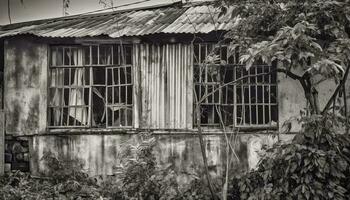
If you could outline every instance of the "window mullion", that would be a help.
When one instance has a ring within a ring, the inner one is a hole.
[[[61,71],[62,75],[62,83],[60,84],[63,84],[59,86],[61,86],[62,93],[61,100],[61,104],[63,104],[62,108],[61,106],[61,111],[60,116],[61,114],[60,122],[60,126],[63,126],[63,115],[64,109],[66,102],[64,100],[64,92],[65,94],[64,87],[64,82],[65,76],[64,69],[63,69],[59,70]],[[63,74],[62,71],[62,70],[63,70]]]
[[[271,93],[272,95],[271,90],[271,77],[272,75],[270,73],[269,77],[269,99],[268,103],[269,111],[269,124],[271,125],[272,120],[271,115]],[[271,67],[269,65],[268,70],[269,74],[271,71]]]
[[[115,118],[114,106],[115,102],[115,82],[114,71],[118,68],[113,68],[112,71],[112,126],[114,126]]]
[[[108,125],[108,89],[107,84],[108,86],[108,79],[107,81],[108,75],[108,67],[105,67],[105,109],[104,107],[105,111],[105,119],[106,121],[105,126],[107,129]],[[113,54],[110,56],[113,57]]]
[[[90,53],[89,51],[90,56],[89,63],[90,61],[89,66],[89,77],[90,75],[89,82],[89,112],[88,116],[89,120],[88,119],[89,127],[92,127],[92,93],[93,77],[93,72],[91,64],[92,66],[92,46],[89,46],[89,49]]]
[[[237,127],[237,99],[236,101],[237,95],[236,97],[237,93],[237,89],[236,87],[237,83],[233,83],[233,100],[234,106],[233,104],[234,109],[233,116],[234,127]],[[237,66],[234,66],[233,75],[233,79],[236,80],[237,80],[236,73],[237,75],[236,70]]]
[[[258,83],[258,74],[257,67],[255,67],[255,83],[256,81],[255,85],[256,83],[255,88],[255,104],[256,106],[255,105],[256,109],[256,124],[258,124],[258,85],[257,87]]]
[[[250,78],[246,78],[249,80],[247,80],[248,86],[248,92],[249,104],[248,108],[249,106],[249,125],[253,124],[252,123],[252,109],[251,94],[251,80]],[[247,73],[249,75],[247,76],[251,75],[250,73],[250,68]]]

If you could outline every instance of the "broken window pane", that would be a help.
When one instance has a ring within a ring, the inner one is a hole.
[[[92,126],[95,127],[105,127],[106,120],[105,115],[105,87],[101,87],[95,86],[92,89],[93,93],[92,98]]]
[[[132,95],[131,70],[131,66],[120,66],[106,69],[108,73],[107,78],[108,78],[107,83],[112,85],[107,89],[108,105],[107,104],[108,110],[107,120],[108,122],[107,126],[111,127],[128,126],[132,126]]]
[[[51,54],[50,80],[49,99],[49,122],[50,126],[55,127],[69,126],[70,127],[106,127],[118,124],[118,126],[132,126],[132,103],[133,105],[132,94],[132,66],[109,67],[113,62],[114,57],[121,57],[112,45],[92,45],[79,47],[78,46],[52,47]],[[125,48],[124,61],[131,63],[132,59],[132,45]],[[115,48],[121,50],[120,46],[115,45]],[[126,59],[125,56],[130,56]],[[60,66],[68,65],[64,67]]]
[[[104,85],[106,84],[105,75],[106,75],[105,68],[101,67],[96,67],[92,68],[93,70],[93,84],[96,85]]]

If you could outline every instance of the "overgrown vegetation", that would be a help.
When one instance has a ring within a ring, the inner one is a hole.
[[[350,0],[273,0],[223,0],[223,14],[227,5],[231,5],[235,7],[232,17],[237,23],[236,27],[225,36],[231,41],[231,49],[239,49],[242,54],[240,59],[248,69],[258,61],[262,61],[269,64],[276,62],[280,64],[276,70],[295,80],[303,87],[311,116],[303,118],[304,129],[290,144],[276,143],[273,148],[266,150],[266,155],[260,162],[258,169],[232,180],[229,189],[229,199],[349,199],[350,193],[350,138],[349,134],[343,134],[334,128],[341,122],[349,123],[349,113],[344,109],[339,108],[342,118],[331,116],[326,113],[342,92],[346,104],[345,82],[349,74],[350,42]],[[155,141],[150,137],[136,146],[126,148],[122,163],[116,170],[116,174],[104,180],[89,177],[79,169],[79,162],[66,162],[52,155],[48,155],[44,158],[51,166],[52,177],[47,179],[29,177],[29,175],[18,172],[2,178],[0,191],[3,199],[161,199],[210,199],[213,195],[208,193],[205,182],[193,175],[188,185],[179,185],[177,180],[178,174],[170,166],[158,167],[151,151]],[[335,80],[338,87],[322,111],[319,105],[319,98],[316,86],[320,82],[331,78]],[[301,75],[293,72],[296,68],[303,71]],[[204,148],[202,148],[204,161],[206,160]]]
[[[316,87],[318,83],[322,80],[333,78],[338,86],[335,93],[337,94],[344,89],[345,81],[341,82],[341,79],[346,80],[349,72],[350,42],[349,36],[350,32],[350,0],[287,0],[220,0],[222,7],[223,13],[227,13],[227,6],[233,6],[232,18],[237,24],[225,37],[231,41],[231,49],[239,48],[241,52],[240,61],[245,64],[248,70],[255,63],[260,60],[266,63],[270,64],[274,62],[279,63],[277,71],[283,73],[294,80],[303,87],[310,111],[313,114],[325,113],[330,107],[332,103],[336,99],[337,95],[333,96],[322,112],[318,101],[319,97]],[[295,73],[295,69],[301,70],[302,74]]]
[[[238,179],[234,179],[232,184],[237,186],[231,190],[232,195],[240,196],[241,199],[344,199],[349,199],[350,193],[350,183],[349,179],[350,175],[350,136],[347,134],[339,134],[334,128],[338,121],[332,116],[313,116],[304,119],[305,125],[304,131],[295,137],[291,143],[285,144],[279,143],[275,144],[273,148],[267,149],[265,157],[261,160],[258,169],[247,174]]]
[[[211,194],[207,189],[206,182],[196,174],[188,175],[188,184],[179,184],[177,179],[180,174],[174,171],[171,165],[161,167],[157,165],[152,150],[155,144],[155,139],[147,135],[140,143],[134,146],[128,144],[121,155],[121,165],[115,168],[115,175],[103,178],[97,177],[89,177],[83,170],[82,162],[78,160],[62,159],[49,152],[42,158],[47,163],[49,178],[36,177],[20,172],[8,174],[0,179],[0,199],[113,199],[128,199],[159,200],[171,199],[175,200],[190,199],[211,199]],[[303,118],[304,130],[290,143],[277,143],[270,149],[266,149],[264,158],[260,162],[257,169],[238,178],[232,179],[229,189],[228,199],[250,199],[348,199],[350,195],[350,134],[339,134],[338,128],[339,122],[335,116],[316,116]]]
[[[74,159],[65,159],[50,152],[45,153],[42,159],[46,164],[48,170],[44,173],[49,177],[34,177],[28,174],[17,171],[0,178],[0,199],[8,200],[31,199],[112,199],[120,200],[125,199],[163,200],[202,199],[210,199],[210,195],[202,179],[196,174],[188,174],[188,182],[185,184],[179,184],[176,178],[181,175],[173,170],[171,165],[162,167],[157,165],[155,157],[152,152],[155,143],[155,139],[148,135],[143,135],[142,141],[136,145],[126,145],[120,157],[122,163],[115,168],[115,174],[107,177],[90,177],[84,172],[82,160]]]

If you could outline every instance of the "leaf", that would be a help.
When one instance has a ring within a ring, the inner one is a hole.
[[[344,171],[347,169],[348,165],[348,163],[344,160],[338,160],[337,165],[338,169],[343,172]]]
[[[225,15],[226,15],[228,10],[226,6],[222,6],[221,5],[220,10],[218,17],[219,18]]]
[[[249,59],[246,63],[245,68],[247,71],[252,67],[252,66],[254,62],[254,58]]]
[[[321,52],[323,51],[322,47],[317,43],[315,42],[311,42],[310,45],[311,47],[315,48]]]
[[[306,199],[310,199],[310,192],[307,190],[305,193],[305,195]]]

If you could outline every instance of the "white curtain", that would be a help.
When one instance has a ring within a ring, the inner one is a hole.
[[[57,88],[63,86],[64,81],[63,78],[63,73],[64,73],[63,69],[58,69],[56,68],[51,70],[51,86],[56,89],[54,89],[54,93],[52,98],[51,99],[50,105],[56,106],[60,106],[65,105],[64,100],[64,98],[62,98],[62,89]],[[55,66],[62,65],[62,51],[57,51],[57,48],[56,50],[52,51],[52,65]],[[61,120],[61,108],[59,107],[55,107],[52,114],[54,119],[54,125],[60,125]]]
[[[84,98],[83,93],[84,88],[72,88],[70,94],[69,102],[69,106],[85,106]],[[70,107],[69,110],[69,115],[74,118],[82,124],[85,125],[88,123],[88,115],[87,108],[78,107],[78,108],[74,107]],[[73,63],[73,65],[82,66],[83,64],[82,59],[83,61],[83,53],[82,49],[72,49],[71,54],[71,59]],[[76,68],[75,71],[74,76],[74,80],[72,84],[72,87],[78,87],[83,86],[84,81],[83,78],[84,69],[82,68]]]

